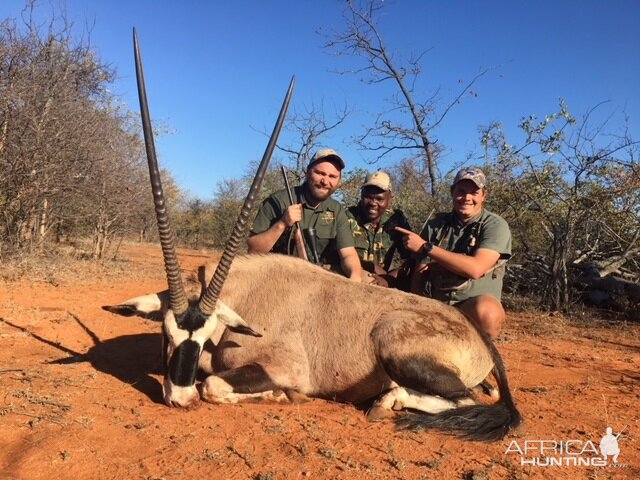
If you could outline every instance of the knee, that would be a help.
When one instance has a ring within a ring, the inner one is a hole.
[[[210,375],[204,380],[200,386],[200,396],[206,401],[214,403],[221,402],[230,394],[233,392],[233,387],[216,375]]]
[[[491,317],[481,322],[481,327],[488,335],[493,341],[497,337],[501,329],[502,321],[503,320],[495,318]]]
[[[494,340],[498,335],[505,317],[505,312],[500,302],[493,297],[484,296],[479,305],[479,314],[481,326],[490,337]]]
[[[469,315],[484,332],[488,334],[491,339],[495,339],[498,335],[506,315],[504,310],[499,300],[491,296],[483,295],[472,299],[466,302],[460,308]]]

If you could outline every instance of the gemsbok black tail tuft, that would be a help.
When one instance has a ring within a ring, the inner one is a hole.
[[[509,431],[519,425],[522,419],[518,411],[504,403],[498,403],[494,405],[478,405],[466,406],[431,415],[422,413],[410,414],[399,417],[396,422],[400,428],[418,431],[426,429],[436,429],[456,433],[467,439],[483,441],[495,441],[503,439]]]

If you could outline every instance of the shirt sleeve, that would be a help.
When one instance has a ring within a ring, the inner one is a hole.
[[[504,219],[494,214],[493,216],[489,217],[481,230],[478,244],[478,248],[490,249],[499,252],[502,259],[507,259],[511,257],[512,238],[508,224]]]
[[[283,210],[274,196],[269,196],[262,204],[254,220],[250,234],[253,235],[261,233],[267,230],[276,222],[281,218]]]

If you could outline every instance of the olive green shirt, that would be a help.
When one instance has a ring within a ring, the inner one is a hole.
[[[393,229],[397,226],[411,230],[409,223],[403,212],[399,210],[387,209],[383,214],[378,225],[374,225],[361,214],[360,204],[349,207],[347,211],[348,222],[354,239],[356,250],[362,262],[372,262],[387,271],[399,267],[401,262],[409,257],[410,253],[404,248],[402,234]]]
[[[462,223],[455,212],[439,214],[433,220],[429,221],[421,233],[421,237],[435,245],[452,252],[473,255],[478,248],[490,249],[500,253],[500,257],[495,267],[479,279],[468,279],[448,271],[431,260],[428,256],[423,258],[421,263],[429,265],[428,294],[433,298],[453,304],[481,295],[489,294],[500,300],[502,291],[505,263],[511,256],[512,239],[508,223],[501,217],[484,209],[466,224]]]
[[[304,185],[295,187],[293,192],[294,202],[303,204],[303,218],[300,225],[303,230],[311,227],[316,229],[317,251],[322,263],[333,265],[338,265],[340,261],[337,250],[355,245],[348,222],[344,207],[337,201],[331,198],[324,200],[315,208],[307,205],[303,192]],[[261,233],[267,230],[280,219],[291,204],[286,189],[274,193],[265,200],[257,214],[250,234],[253,235]],[[292,228],[288,228],[275,243],[271,252],[297,256]],[[308,258],[312,258],[307,244],[307,252]]]

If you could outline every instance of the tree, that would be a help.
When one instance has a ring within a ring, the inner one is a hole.
[[[80,153],[97,140],[93,134],[96,106],[105,104],[105,85],[112,77],[112,72],[97,61],[95,55],[87,46],[72,43],[69,24],[64,23],[56,30],[54,21],[46,33],[41,33],[30,19],[24,34],[19,31],[14,21],[6,19],[0,26],[0,44],[2,63],[0,69],[0,155],[3,220],[1,229],[5,240],[18,247],[40,245],[45,235],[56,222],[50,211],[56,208],[56,200],[64,195],[74,181],[73,174],[83,170],[85,159]]]
[[[73,40],[72,26],[63,18],[52,17],[44,31],[33,19],[34,2],[29,1],[23,15],[23,24],[20,28],[15,20],[8,19],[0,24],[0,212],[0,250],[7,249],[36,252],[47,242],[73,236],[90,236],[93,241],[92,255],[99,259],[114,236],[141,232],[153,213],[137,116],[133,116],[121,107],[108,88],[116,73],[100,61],[98,54],[86,42]]]
[[[571,114],[562,100],[559,110],[540,121],[533,115],[523,119],[519,126],[525,138],[519,145],[509,144],[500,124],[494,124],[482,130],[482,139],[488,158],[496,158],[487,169],[497,188],[493,193],[510,223],[517,243],[516,248],[522,250],[528,268],[527,282],[531,288],[537,278],[543,301],[550,309],[568,311],[576,296],[576,277],[593,276],[598,278],[613,274],[623,275],[625,265],[635,265],[626,275],[638,281],[640,277],[637,262],[640,257],[640,183],[637,159],[638,145],[624,128],[622,134],[614,135],[610,130],[611,115],[598,122],[595,117],[602,105],[591,108],[579,122]]]
[[[314,103],[309,107],[304,106],[304,112],[299,112],[296,108],[285,123],[285,130],[292,139],[287,145],[278,144],[277,148],[288,155],[290,161],[289,165],[294,169],[294,174],[300,182],[304,178],[307,166],[313,154],[319,147],[321,138],[344,123],[352,112],[346,104],[341,108],[335,111],[331,118],[326,117],[323,101],[317,108]]]
[[[376,153],[376,161],[396,151],[406,152],[409,159],[420,159],[424,164],[428,177],[429,193],[436,197],[438,177],[436,167],[439,150],[435,136],[435,131],[450,111],[467,93],[475,94],[471,88],[489,69],[482,70],[467,83],[450,103],[440,110],[437,104],[437,92],[427,98],[420,99],[415,88],[419,77],[423,74],[422,60],[425,52],[402,61],[398,60],[399,56],[388,50],[378,25],[377,15],[382,8],[382,0],[367,0],[361,3],[353,0],[347,0],[346,30],[334,34],[325,44],[325,48],[340,56],[347,55],[361,57],[364,61],[364,66],[356,70],[338,72],[362,75],[363,80],[369,84],[378,84],[388,81],[394,82],[397,90],[388,101],[390,105],[390,109],[377,115],[372,127],[367,128],[363,134],[355,140],[363,149]]]
[[[245,196],[248,191],[250,182],[246,180],[224,180],[218,183],[214,196],[213,209],[213,218],[212,227],[213,233],[212,240],[214,248],[224,248],[230,236],[243,204]]]

